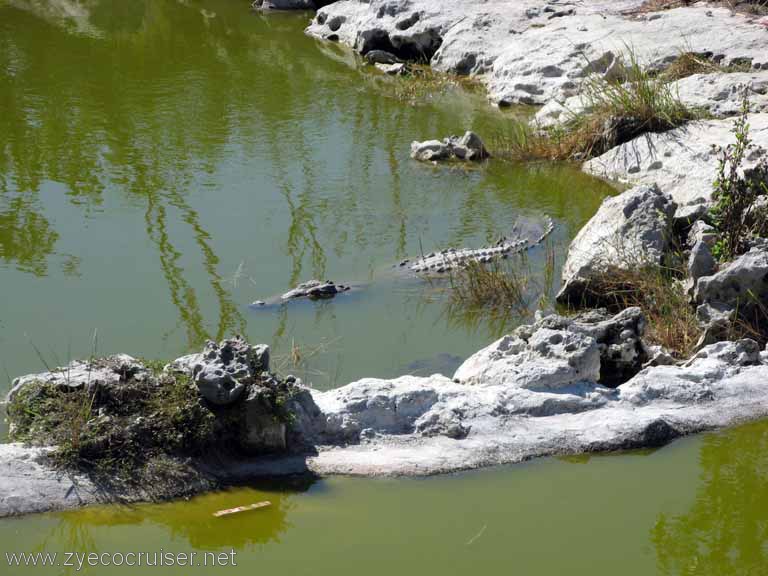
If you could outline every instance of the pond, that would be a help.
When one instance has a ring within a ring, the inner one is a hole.
[[[237,332],[273,346],[273,356],[289,358],[292,349],[312,360],[304,379],[319,388],[335,387],[365,376],[390,377],[414,370],[449,369],[501,333],[499,323],[468,322],[447,313],[444,298],[434,297],[428,285],[392,268],[404,258],[451,246],[481,247],[512,230],[516,223],[555,219],[554,244],[562,248],[612,189],[568,166],[524,166],[495,162],[478,169],[421,165],[409,158],[410,142],[474,129],[482,133],[514,120],[489,107],[481,94],[454,92],[413,107],[397,100],[397,86],[357,64],[351,53],[315,41],[302,33],[310,14],[254,15],[241,2],[169,2],[81,2],[76,17],[64,18],[69,2],[0,2],[0,282],[7,302],[0,313],[0,374],[11,377],[67,362],[68,358],[119,352],[155,359],[170,359],[199,348],[207,338],[219,339]],[[330,302],[306,303],[259,310],[248,306],[314,278],[361,284],[361,290]],[[544,251],[541,247],[530,254],[534,262]]]
[[[154,359],[170,359],[236,332],[272,346],[276,364],[322,390],[361,378],[452,371],[461,360],[510,329],[520,319],[456,313],[438,286],[410,277],[395,267],[403,258],[451,246],[481,247],[520,226],[537,226],[551,216],[556,228],[546,244],[529,251],[527,266],[541,278],[547,249],[554,251],[559,269],[567,243],[613,189],[567,165],[518,165],[495,160],[476,168],[417,164],[409,158],[410,142],[473,130],[490,137],[512,125],[521,111],[503,113],[488,106],[481,92],[469,88],[424,93],[406,80],[386,78],[361,65],[349,51],[304,36],[309,14],[253,15],[243,1],[0,0],[0,354],[0,394],[6,391],[11,378],[92,354],[124,353]],[[0,522],[2,549],[80,551],[237,550],[239,566],[210,572],[355,573],[487,573],[493,570],[575,574],[724,573],[727,566],[765,570],[764,442],[766,426],[753,425],[738,431],[687,440],[655,453],[568,461],[554,460],[429,480],[327,479],[292,490],[239,490],[169,505],[95,509]],[[262,309],[249,307],[313,277],[360,285],[360,289],[329,302],[300,302]],[[268,509],[214,523],[210,511],[265,499],[273,502]],[[556,286],[542,284],[541,293],[551,295]],[[60,566],[49,573],[75,573]],[[719,556],[703,568],[708,553]]]

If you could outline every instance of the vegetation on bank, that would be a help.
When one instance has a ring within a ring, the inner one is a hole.
[[[213,441],[218,431],[215,414],[200,398],[196,387],[189,376],[158,371],[150,378],[129,380],[118,385],[81,387],[58,386],[48,382],[33,382],[22,387],[13,397],[7,407],[7,414],[12,424],[11,439],[33,445],[55,447],[51,459],[59,468],[84,472],[99,484],[118,490],[129,487],[165,493],[170,485],[174,491],[184,490],[184,484],[192,480],[193,472],[182,460],[200,455]]]
[[[632,50],[628,50],[623,67],[623,73],[609,80],[594,74],[583,82],[580,96],[584,110],[572,113],[560,123],[546,128],[517,122],[493,139],[492,152],[495,156],[519,161],[542,160],[583,160],[599,155],[612,148],[645,133],[667,131],[704,116],[702,112],[691,108],[681,102],[668,77],[643,67]],[[684,54],[681,59],[690,60]]]
[[[711,220],[718,233],[718,239],[713,249],[713,255],[722,261],[728,261],[748,250],[750,240],[768,235],[768,162],[764,156],[752,169],[743,170],[744,159],[756,148],[749,135],[748,115],[749,111],[749,93],[745,90],[742,103],[741,114],[737,119],[732,130],[736,141],[720,151],[717,176],[714,185],[713,196],[714,206],[711,212]]]
[[[696,316],[696,311],[685,288],[683,281],[686,272],[680,267],[646,265],[629,270],[618,267],[609,269],[599,281],[601,296],[601,303],[606,305],[613,311],[617,312],[626,308],[636,306],[642,308],[647,324],[645,339],[650,344],[659,345],[679,359],[688,358],[694,351],[702,331]]]
[[[711,5],[723,7],[727,8],[735,12],[756,15],[768,14],[768,0],[703,0]],[[626,13],[629,15],[634,15],[689,6],[696,4],[700,0],[645,0],[640,7]]]
[[[594,294],[585,295],[585,301],[596,302],[616,312],[636,305],[643,310],[647,321],[646,341],[659,345],[679,359],[688,358],[701,343],[703,327],[696,313],[697,306],[687,279],[687,254],[684,248],[689,230],[684,228],[669,231],[671,248],[663,265],[623,263],[608,268],[601,277],[594,280]],[[715,238],[712,248],[713,255],[722,265],[741,255],[762,238],[768,237],[768,157],[765,152],[757,150],[749,135],[749,91],[745,90],[740,114],[733,126],[734,141],[720,150],[717,175],[712,187],[713,207],[703,219],[713,227]],[[499,310],[504,308],[519,316],[530,307],[530,287],[536,283],[519,263],[511,268],[494,265],[473,264],[454,273],[451,280],[452,292],[451,303],[454,308]],[[763,345],[768,339],[768,307],[757,300],[754,295],[746,294],[753,314],[748,318],[738,309],[727,334],[728,339],[751,337]],[[761,154],[761,159],[749,169],[745,169],[745,163],[750,154]],[[652,90],[638,90],[638,94],[650,94]],[[637,96],[651,102],[653,97]]]
[[[745,169],[744,162],[751,151],[756,151],[749,134],[749,91],[745,89],[740,113],[733,125],[734,142],[721,149],[716,179],[713,183],[713,206],[705,218],[714,228],[716,239],[712,247],[712,253],[722,265],[745,253],[758,239],[768,237],[768,160],[764,156],[753,168]],[[607,297],[616,307],[641,306],[648,321],[648,340],[665,348],[680,358],[687,358],[694,351],[703,330],[696,313],[696,303],[686,289],[685,255],[679,247],[685,243],[681,239],[673,238],[672,244],[677,247],[669,257],[666,266],[646,266],[628,270],[610,269],[599,281],[603,298]],[[768,339],[768,309],[752,294],[745,294],[756,313],[751,317],[746,317],[738,309],[727,335],[728,339],[753,338],[763,345]]]

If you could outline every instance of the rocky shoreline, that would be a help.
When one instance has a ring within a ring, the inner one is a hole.
[[[429,475],[521,461],[540,456],[661,446],[678,437],[768,415],[768,353],[760,351],[755,341],[720,342],[704,348],[683,364],[661,357],[643,342],[645,319],[636,307],[612,316],[602,311],[590,311],[576,317],[540,316],[533,325],[523,326],[467,359],[451,378],[438,374],[427,377],[405,376],[391,380],[365,379],[328,392],[313,391],[298,384],[283,408],[290,417],[279,421],[254,400],[266,384],[241,390],[226,376],[196,378],[201,397],[244,407],[245,424],[239,428],[238,445],[180,460],[186,473],[183,486],[154,487],[152,492],[138,485],[114,491],[81,472],[58,468],[51,457],[56,447],[35,447],[17,443],[0,445],[0,517],[76,507],[96,503],[173,498],[265,476],[345,474],[367,476]],[[78,372],[85,364],[17,379],[14,395],[41,381],[80,390],[89,386],[119,390],[134,378],[115,371],[113,360]],[[222,368],[205,361],[212,350],[225,350],[232,342],[226,341],[198,355],[186,356],[166,366],[166,371],[208,375]],[[223,374],[238,374],[238,383],[254,377],[224,363]],[[142,363],[121,355],[120,360],[140,369]],[[264,356],[266,346],[248,347]]]
[[[540,456],[661,446],[680,436],[768,416],[768,354],[754,338],[729,338],[738,315],[768,303],[768,241],[755,237],[741,255],[718,266],[713,257],[712,227],[707,220],[717,168],[717,148],[730,142],[735,95],[747,84],[757,97],[757,111],[748,116],[753,144],[742,168],[747,171],[762,163],[768,143],[768,113],[762,112],[768,62],[768,29],[758,20],[704,3],[657,12],[644,12],[640,0],[518,1],[342,0],[322,7],[312,1],[263,0],[259,8],[320,8],[306,32],[320,39],[345,43],[362,54],[383,50],[404,61],[425,61],[438,71],[479,77],[496,105],[541,104],[538,122],[555,124],[580,106],[579,86],[590,73],[608,78],[620,72],[622,47],[631,45],[645,66],[661,70],[676,59],[683,47],[724,65],[746,63],[754,69],[745,75],[710,74],[680,82],[679,90],[714,116],[667,132],[640,136],[584,163],[584,171],[635,186],[607,200],[571,244],[558,300],[570,304],[599,306],[603,277],[631,266],[661,266],[681,253],[687,260],[684,282],[704,330],[690,358],[679,358],[647,339],[648,320],[640,308],[592,309],[575,316],[542,315],[468,358],[453,375],[407,376],[389,380],[367,378],[327,392],[312,391],[293,378],[269,373],[269,348],[235,339],[209,344],[201,353],[180,358],[158,371],[127,355],[81,362],[54,371],[17,378],[9,396],[9,418],[18,442],[0,446],[0,517],[75,507],[100,502],[173,498],[259,477],[295,474],[428,475],[517,462]],[[95,447],[124,442],[139,448],[150,446],[149,456],[131,464],[152,477],[156,460],[177,479],[152,488],[129,482],[116,489],[79,465],[64,465],[52,424],[17,407],[25,402],[58,401],[73,393],[90,398],[89,414],[83,423]],[[173,397],[207,425],[204,444],[189,445],[185,433],[196,426],[165,413],[165,402],[151,403],[174,385],[181,397]],[[468,141],[430,142],[429,153],[463,159]],[[164,416],[172,429],[170,445],[157,444],[154,423]],[[131,411],[119,408],[124,397],[134,398]],[[453,255],[441,253],[437,268]]]

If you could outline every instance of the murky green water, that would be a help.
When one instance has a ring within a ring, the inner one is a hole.
[[[474,129],[488,135],[512,120],[486,106],[481,94],[450,93],[413,107],[392,98],[399,86],[358,67],[349,53],[302,35],[307,14],[252,15],[242,1],[0,0],[0,375],[2,392],[11,377],[92,353],[124,352],[154,358],[171,358],[200,346],[203,340],[242,331],[253,341],[271,343],[280,362],[322,389],[362,377],[445,370],[492,339],[511,324],[456,317],[432,288],[393,273],[392,265],[407,256],[452,245],[478,246],[508,231],[516,221],[539,222],[549,214],[558,225],[552,240],[561,261],[562,248],[611,189],[569,167],[516,166],[494,161],[478,170],[425,167],[408,159],[409,141]],[[238,566],[191,570],[208,573],[319,574],[763,574],[766,570],[766,424],[688,440],[652,454],[603,457],[576,462],[549,460],[521,466],[434,479],[397,481],[329,479],[293,492],[240,490],[167,505],[96,509],[0,522],[0,551],[138,552],[236,550]],[[313,277],[365,284],[363,290],[330,302],[254,311],[247,306]],[[273,501],[272,509],[214,521],[211,511],[264,499]],[[8,568],[0,557],[0,573],[77,574],[76,568]],[[295,343],[307,363],[297,368],[282,360]],[[136,573],[140,569],[89,568],[91,574]],[[539,271],[543,248],[530,253],[531,269]],[[154,572],[179,575],[191,569],[163,567]]]
[[[496,161],[477,171],[415,164],[408,156],[411,141],[474,129],[487,133],[510,119],[486,105],[482,95],[459,95],[422,106],[402,106],[382,77],[356,67],[352,54],[303,35],[309,14],[252,15],[241,1],[4,1],[0,2],[0,277],[5,303],[0,312],[0,375],[14,375],[44,369],[40,354],[51,365],[91,353],[95,329],[99,353],[122,352],[164,360],[198,348],[204,340],[243,331],[252,341],[270,343],[280,357],[295,343],[307,355],[322,345],[306,376],[319,388],[341,385],[363,376],[391,377],[416,367],[455,363],[496,336],[500,326],[468,324],[447,314],[443,301],[428,298],[423,283],[403,280],[391,268],[404,257],[449,246],[480,246],[509,231],[517,220],[538,222],[548,213],[558,224],[553,240],[562,246],[611,189],[571,168],[516,167]],[[276,310],[251,310],[248,306],[314,277],[366,284],[362,291],[324,304],[300,303]]]

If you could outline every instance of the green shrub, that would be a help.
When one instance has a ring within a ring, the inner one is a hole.
[[[768,162],[764,158],[751,170],[743,170],[743,163],[750,150],[756,148],[750,139],[748,118],[749,108],[749,91],[745,88],[740,116],[736,119],[732,131],[735,137],[735,142],[725,147],[721,152],[718,164],[717,176],[714,182],[713,198],[714,204],[710,214],[719,236],[713,251],[717,258],[724,261],[730,260],[747,250],[750,237],[765,235],[767,213],[765,203],[760,204],[759,199],[768,193]]]

